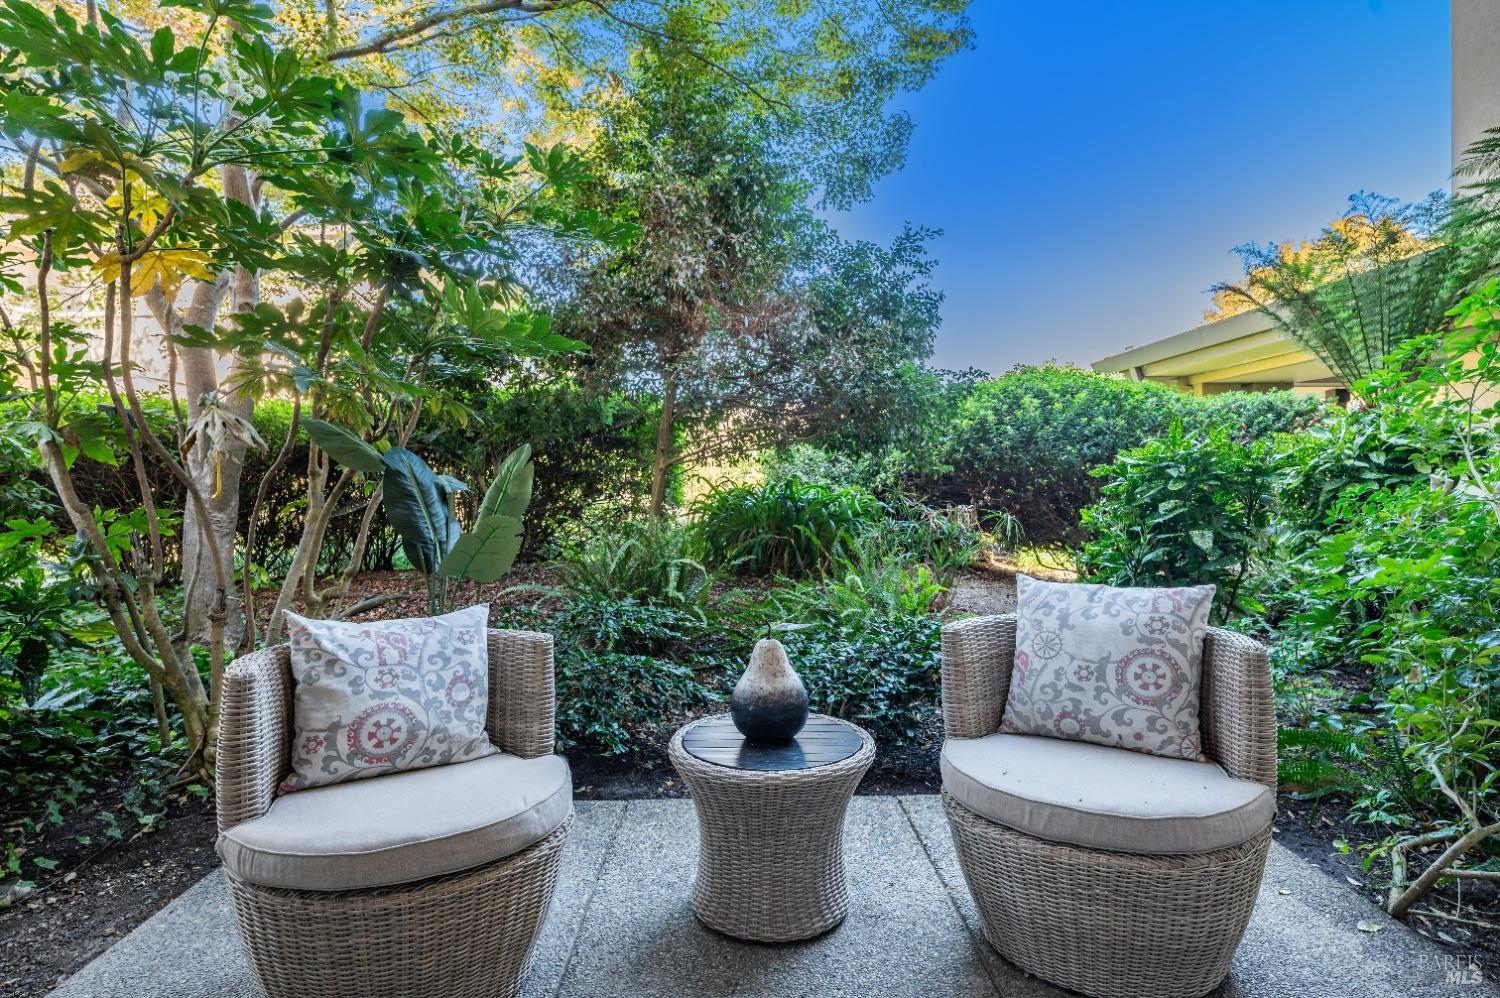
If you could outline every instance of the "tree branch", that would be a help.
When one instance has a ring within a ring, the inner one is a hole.
[[[582,0],[481,0],[474,3],[448,10],[435,12],[402,27],[389,30],[364,43],[334,50],[325,56],[327,62],[337,62],[368,55],[384,53],[400,43],[451,21],[505,11],[529,14],[541,14],[574,5]]]

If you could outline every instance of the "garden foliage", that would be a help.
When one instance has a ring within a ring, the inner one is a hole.
[[[1214,613],[1217,622],[1246,609],[1246,588],[1257,556],[1264,548],[1271,515],[1275,467],[1268,442],[1241,444],[1224,428],[1190,435],[1176,422],[1164,436],[1121,454],[1112,464],[1095,469],[1095,476],[1107,479],[1099,503],[1082,511],[1082,524],[1094,535],[1082,552],[1081,569],[1088,580],[1118,586],[1159,586],[1216,585]]]
[[[1313,691],[1292,717],[1298,726],[1284,733],[1283,780],[1290,790],[1304,794],[1348,793],[1359,814],[1391,832],[1396,845],[1405,832],[1431,822],[1450,840],[1473,831],[1482,858],[1483,825],[1500,817],[1500,469],[1495,435],[1500,395],[1500,283],[1492,281],[1454,307],[1452,332],[1411,338],[1359,387],[1366,409],[1332,413],[1310,430],[1273,443],[1237,444],[1224,429],[1195,436],[1178,427],[1102,469],[1104,498],[1083,516],[1094,535],[1084,552],[1085,569],[1104,581],[1217,582],[1223,608],[1267,639],[1282,692]]]
[[[1016,521],[1027,544],[1078,547],[1089,537],[1079,513],[1097,500],[1101,484],[1091,470],[1163,433],[1178,421],[1189,431],[1223,428],[1235,440],[1246,441],[1300,428],[1315,419],[1321,404],[1311,398],[1280,392],[1249,396],[1236,393],[1197,398],[1163,385],[1094,374],[1074,368],[1043,366],[1018,368],[993,380],[977,383],[959,402],[950,430],[940,442],[941,463],[951,470],[917,480],[918,490],[943,502],[978,505],[988,521],[1001,512]]]
[[[708,564],[744,574],[766,575],[775,574],[799,577],[820,574],[854,550],[861,536],[883,516],[881,504],[872,494],[855,487],[832,487],[789,478],[760,484],[725,485],[702,497],[692,510]]]

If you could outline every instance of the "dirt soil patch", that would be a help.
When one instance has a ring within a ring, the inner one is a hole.
[[[103,815],[114,813],[133,778],[123,778],[64,816],[64,825],[52,825],[28,842],[28,854],[58,861],[57,869],[35,877],[36,890],[0,912],[0,997],[28,998],[43,995],[199,880],[219,863],[213,848],[215,833],[212,803],[188,794],[173,796],[154,830],[125,831],[123,841],[110,837]]]

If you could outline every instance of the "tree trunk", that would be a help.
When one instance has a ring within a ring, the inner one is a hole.
[[[665,494],[667,476],[676,459],[675,447],[674,424],[677,390],[675,373],[669,365],[664,373],[662,405],[658,421],[654,453],[653,472],[650,501],[650,513],[654,518],[663,514]]]
[[[184,600],[183,637],[188,642],[206,643],[211,633],[210,616],[217,598],[212,559],[206,545],[217,547],[225,564],[232,565],[241,503],[241,484],[246,448],[243,443],[230,439],[214,454],[206,440],[200,439],[186,456],[186,467],[205,497],[207,523],[202,521],[194,504],[186,505],[182,538]],[[188,398],[190,424],[200,415],[205,396],[213,396],[221,390],[214,357],[208,349],[183,349],[183,370]],[[232,313],[248,312],[260,301],[257,275],[237,266],[226,284]],[[253,206],[249,175],[240,167],[225,167],[222,172],[225,192],[230,197]],[[247,393],[236,390],[217,400],[221,408],[248,421],[253,415],[254,401]],[[199,297],[196,290],[186,323],[212,329],[224,291],[220,291],[211,311],[198,312]],[[240,633],[238,593],[232,586],[228,594],[229,616],[225,623],[230,633]],[[244,379],[238,358],[227,379],[231,386]]]

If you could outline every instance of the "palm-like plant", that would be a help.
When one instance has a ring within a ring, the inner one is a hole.
[[[1290,338],[1310,351],[1347,385],[1354,387],[1378,367],[1382,358],[1408,339],[1444,328],[1446,312],[1494,263],[1493,240],[1479,240],[1469,199],[1455,201],[1438,191],[1416,204],[1363,192],[1351,197],[1348,210],[1313,241],[1300,244],[1247,244],[1236,249],[1245,264],[1245,279],[1239,283],[1221,283],[1212,290],[1226,305],[1238,302],[1260,309]]]

